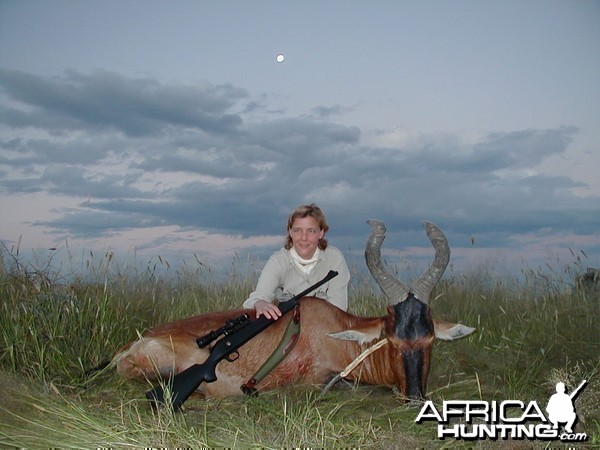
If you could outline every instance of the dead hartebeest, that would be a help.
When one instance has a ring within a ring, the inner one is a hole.
[[[409,288],[393,276],[384,266],[381,260],[381,247],[386,231],[383,222],[370,220],[371,233],[367,241],[365,255],[367,266],[389,302],[386,317],[359,317],[343,311],[324,300],[307,296],[300,301],[301,332],[293,351],[257,385],[258,389],[270,389],[293,383],[323,384],[342,371],[362,352],[376,341],[387,339],[387,343],[367,357],[357,369],[347,375],[347,379],[370,384],[396,386],[402,394],[411,399],[424,398],[434,338],[453,340],[469,334],[475,330],[464,325],[432,320],[428,303],[431,292],[448,265],[450,250],[444,234],[432,223],[424,224],[428,236],[435,250],[434,262]],[[169,377],[205,360],[209,353],[209,348],[199,349],[196,339],[220,327],[227,321],[247,312],[252,320],[256,314],[251,310],[234,310],[208,313],[162,325],[149,330],[140,339],[128,344],[118,351],[113,360],[119,374],[125,377],[152,380]],[[216,369],[217,380],[210,383],[202,383],[198,389],[208,397],[222,397],[242,394],[240,387],[255,373],[277,346],[291,318],[289,313],[240,348],[238,360],[220,362]]]

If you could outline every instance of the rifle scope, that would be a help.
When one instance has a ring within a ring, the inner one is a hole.
[[[205,335],[198,338],[196,340],[197,345],[201,348],[205,347],[222,335],[227,335],[247,324],[249,321],[249,317],[247,314],[243,314],[233,319],[227,320],[224,326],[210,332]]]

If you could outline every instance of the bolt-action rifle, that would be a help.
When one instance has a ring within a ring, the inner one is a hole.
[[[196,340],[199,347],[203,348],[222,335],[222,339],[218,340],[211,349],[208,358],[201,364],[195,364],[169,379],[166,387],[171,393],[170,402],[165,401],[165,389],[161,384],[146,393],[146,397],[153,406],[162,406],[170,404],[174,410],[178,410],[203,381],[209,383],[217,380],[216,371],[217,364],[224,359],[231,362],[236,360],[239,355],[237,351],[244,344],[273,324],[275,320],[261,316],[251,322],[246,314],[228,321],[224,326],[205,335]],[[283,316],[294,309],[299,303],[300,299],[338,275],[338,272],[331,270],[324,278],[307,289],[288,300],[278,305]]]

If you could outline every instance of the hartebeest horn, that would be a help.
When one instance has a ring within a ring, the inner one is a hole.
[[[443,274],[449,262],[450,256],[450,249],[446,237],[438,227],[431,223],[425,221],[424,225],[427,235],[435,250],[435,256],[434,261],[430,267],[412,285],[411,290],[419,300],[428,305],[430,295],[434,287]]]
[[[405,300],[410,290],[393,276],[390,272],[385,269],[381,260],[381,246],[385,238],[386,229],[383,222],[376,220],[368,220],[367,222],[371,228],[371,234],[367,241],[365,251],[365,257],[367,266],[373,277],[390,303],[395,304]]]

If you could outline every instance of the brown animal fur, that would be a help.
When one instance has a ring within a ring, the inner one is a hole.
[[[345,312],[321,299],[307,297],[300,301],[302,328],[297,344],[288,356],[258,385],[258,389],[270,389],[293,383],[323,384],[353,361],[355,357],[368,347],[368,343],[383,337],[386,317],[374,318],[358,317]],[[113,359],[119,374],[127,378],[154,380],[182,371],[194,364],[202,363],[209,354],[208,348],[200,349],[196,343],[196,339],[223,325],[226,320],[234,318],[245,312],[254,320],[255,314],[254,310],[232,310],[205,314],[158,326],[150,330],[140,339],[121,348]],[[233,362],[221,361],[217,367],[217,381],[210,383],[202,383],[199,389],[208,397],[216,398],[242,394],[240,388],[261,366],[278,344],[292,315],[287,314],[239,349],[239,358]],[[349,375],[347,379],[355,379],[365,383],[383,385],[395,385],[404,393],[406,388],[400,354],[407,344],[391,337],[390,343],[368,357],[359,368]],[[364,343],[360,344],[353,340],[341,340],[328,336],[329,333],[338,333],[350,329],[359,333],[365,333]],[[433,336],[425,340],[411,343],[412,347],[426,348],[431,347]]]

